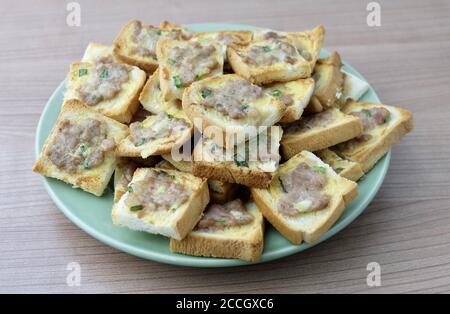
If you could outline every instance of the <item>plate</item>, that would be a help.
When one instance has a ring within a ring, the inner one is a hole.
[[[147,234],[113,226],[111,218],[111,209],[113,202],[113,191],[110,189],[105,192],[104,196],[98,197],[74,188],[69,185],[55,179],[43,177],[43,182],[46,190],[59,209],[77,226],[98,240],[117,249],[142,258],[170,264],[198,267],[222,267],[246,265],[253,263],[238,260],[189,256],[169,252],[169,239],[162,236]],[[262,257],[258,263],[271,261],[303,251],[331,237],[343,229],[358,217],[365,209],[379,190],[389,166],[390,160],[390,151],[359,183],[360,194],[346,209],[340,218],[317,242],[310,244],[293,245],[267,223],[264,251]],[[65,84],[64,80],[56,89],[45,106],[38,125],[35,145],[37,157],[58,116],[63,99]],[[186,26],[194,31],[206,31],[239,29],[254,30],[255,27],[241,25],[219,24],[191,24]],[[376,103],[381,103],[374,90],[372,88],[363,96],[362,100]],[[354,69],[344,62],[344,69],[360,78],[365,79]],[[328,55],[327,50],[321,51],[321,57]]]

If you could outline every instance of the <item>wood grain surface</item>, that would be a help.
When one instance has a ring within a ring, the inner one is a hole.
[[[275,293],[371,293],[450,292],[450,1],[381,1],[381,27],[369,27],[366,22],[368,1],[300,1],[296,0],[266,1],[159,0],[155,1],[81,1],[81,27],[69,27],[66,23],[66,1],[47,1],[1,0],[0,5],[0,114],[0,292],[125,293],[139,292],[198,293],[224,292]],[[247,267],[212,269],[198,269],[165,265],[140,259],[115,250],[92,238],[76,227],[59,211],[48,196],[38,175],[31,172],[34,156],[35,132],[39,117],[48,98],[64,77],[71,62],[79,59],[89,41],[110,43],[124,22],[135,17],[155,25],[163,18],[180,23],[205,23],[212,22],[246,24],[282,30],[304,30],[322,22],[327,30],[325,48],[337,51],[367,78],[385,103],[404,107],[414,112],[415,128],[393,151],[391,167],[380,192],[364,213],[346,229],[323,244],[299,254],[270,263]],[[366,282],[368,262],[379,262],[382,272],[382,286],[370,288]],[[67,266],[71,261],[81,264],[81,286],[70,287],[66,284]]]

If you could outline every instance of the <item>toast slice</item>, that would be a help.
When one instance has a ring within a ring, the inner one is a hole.
[[[191,174],[177,171],[152,168],[138,168],[135,172],[127,191],[113,207],[112,214],[113,223],[118,226],[126,227],[132,230],[141,231],[155,234],[159,234],[179,240],[183,239],[196,225],[209,201],[209,195],[206,180],[195,177]]]
[[[315,89],[309,105],[305,110],[309,113],[317,113],[336,106],[338,101],[342,96],[345,78],[345,74],[341,70],[342,64],[340,56],[336,51],[327,57],[318,60],[314,70]]]
[[[115,203],[119,201],[123,194],[127,193],[128,186],[132,179],[134,172],[138,167],[138,164],[127,158],[119,158],[117,165],[114,172],[114,201]]]
[[[266,131],[261,133],[256,137],[236,147],[225,149],[219,146],[209,139],[204,137],[198,142],[194,149],[193,158],[193,174],[200,177],[204,177],[224,182],[241,184],[247,186],[264,188],[268,186],[277,167],[280,159],[279,150],[279,144],[282,134],[282,128],[278,126],[273,126]]]
[[[282,40],[275,39],[254,41],[245,46],[237,45],[230,45],[227,50],[227,59],[235,73],[255,84],[267,84],[275,82],[286,82],[302,78],[310,77],[311,71],[309,63],[299,52],[296,48],[294,42],[286,38]]]
[[[370,171],[373,167],[389,150],[393,146],[398,143],[401,138],[413,129],[413,119],[410,111],[401,108],[380,104],[359,102],[349,99],[342,109],[343,112],[349,115],[353,115],[361,119],[363,127],[363,134],[351,140],[332,147],[333,151],[343,158],[360,163],[364,173]]]
[[[263,92],[263,89],[250,83],[236,74],[223,75],[223,76],[205,79],[194,83],[186,90],[183,96],[182,106],[188,116],[197,128],[204,134],[209,127],[209,131],[221,131],[217,136],[209,136],[219,145],[225,147],[236,145],[246,140],[256,136],[258,132],[257,128],[261,126],[271,126],[278,122],[284,114],[286,107],[280,100],[268,94]]]
[[[182,99],[184,90],[194,82],[207,78],[222,75],[225,51],[226,47],[222,44],[218,42],[201,43],[197,41],[181,41],[165,39],[157,42],[157,55],[159,62],[159,66],[160,86],[164,100],[178,99]]]
[[[240,259],[248,261],[255,261],[259,260],[263,252],[264,220],[256,205],[252,201],[244,204],[239,198],[223,205],[213,204],[206,209],[204,214],[194,230],[189,233],[184,239],[180,241],[171,238],[170,245],[171,251],[189,255]]]
[[[360,164],[356,162],[348,160],[342,158],[337,154],[333,151],[329,149],[324,149],[314,153],[324,162],[331,166],[336,173],[345,178],[356,182],[362,177],[364,176],[364,172],[363,172]]]
[[[238,189],[238,185],[233,183],[218,181],[219,180],[208,179],[209,192],[211,201],[215,203],[222,204],[231,200],[234,198]],[[162,156],[166,162],[172,166],[172,169],[176,169],[180,171],[191,173],[193,172],[193,165],[192,161],[176,160],[172,158],[171,154],[164,154]],[[169,167],[165,164],[164,164],[159,166]]]
[[[168,112],[150,116],[141,122],[133,122],[130,126],[130,135],[120,142],[116,151],[119,156],[126,157],[141,157],[145,159],[150,156],[160,155],[171,152],[171,150],[181,146],[190,139],[193,133],[193,126],[182,110],[169,110]]]
[[[227,52],[228,59],[234,71],[245,78],[257,84],[266,84],[274,82],[284,82],[310,77],[319,54],[323,42],[325,29],[321,25],[312,30],[301,32],[285,32],[263,31],[255,32],[253,40],[250,44],[245,46],[231,45]]]
[[[101,62],[97,63],[78,62],[71,64],[67,80],[67,86],[65,94],[65,99],[78,99],[94,110],[106,116],[123,123],[129,123],[137,110],[139,105],[138,97],[146,80],[146,76],[145,72],[136,67],[118,63],[105,63]]]
[[[93,42],[90,42],[87,47],[85,51],[81,61],[84,62],[94,63],[101,62],[121,62],[116,59],[113,56],[112,50],[112,46],[109,46]]]
[[[121,62],[136,66],[151,74],[158,68],[158,63],[156,51],[156,44],[161,39],[168,39],[187,40],[192,37],[192,32],[178,25],[165,21],[161,23],[159,27],[144,24],[140,21],[132,19],[126,23],[115,38],[113,46],[113,54]]]
[[[279,122],[282,123],[290,123],[300,119],[305,108],[308,104],[313,93],[315,82],[311,77],[306,79],[301,79],[285,83],[277,83],[265,86],[263,90],[279,100],[286,105],[286,110]]]
[[[101,196],[107,186],[117,164],[117,158],[114,152],[114,146],[128,135],[128,127],[112,119],[106,117],[85,106],[79,100],[65,100],[57,120],[45,142],[38,159],[33,166],[33,171],[48,177],[56,178],[72,185],[76,188],[80,188],[97,196]]]
[[[311,152],[303,151],[279,167],[268,189],[251,188],[251,193],[255,202],[265,218],[286,238],[295,244],[299,244],[303,241],[310,243],[317,241],[337,220],[343,212],[346,204],[357,194],[357,184],[336,174],[331,167],[323,162]]]
[[[323,112],[308,116],[303,117],[296,122],[285,127],[285,130],[281,145],[283,155],[287,160],[303,150],[314,151],[321,150],[361,135],[362,131],[362,125],[359,119],[356,117],[342,113],[339,109],[332,108]]]
[[[155,71],[149,78],[143,88],[139,96],[139,100],[143,108],[148,111],[156,115],[167,111],[172,108],[181,108],[181,101],[174,99],[167,101],[164,100],[160,87],[159,71]]]

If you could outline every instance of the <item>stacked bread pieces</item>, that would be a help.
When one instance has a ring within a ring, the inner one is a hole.
[[[264,225],[266,220],[293,244],[316,241],[334,224],[358,193],[357,181],[375,165],[413,126],[411,112],[397,107],[358,101],[369,88],[367,83],[344,69],[340,55],[336,51],[323,59],[319,57],[325,33],[323,26],[300,32],[230,30],[196,33],[182,26],[165,21],[155,26],[131,19],[118,33],[112,46],[90,43],[81,61],[72,63],[68,74],[65,98],[60,114],[33,168],[37,172],[63,181],[97,196],[102,196],[114,172],[114,203],[112,209],[112,220],[115,225],[171,238],[169,247],[173,252],[192,255],[257,261],[262,257],[264,246]]]

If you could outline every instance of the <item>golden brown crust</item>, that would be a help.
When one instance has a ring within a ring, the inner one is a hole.
[[[194,161],[193,166],[193,173],[195,176],[218,180],[218,181],[241,184],[246,186],[253,187],[265,188],[269,186],[273,174],[268,172],[264,172],[256,169],[252,169],[244,167],[238,167],[230,164],[212,163],[204,161]]]
[[[389,150],[392,147],[400,141],[400,139],[413,129],[413,120],[412,113],[409,111],[401,108],[379,104],[371,103],[362,103],[349,99],[342,109],[345,112],[349,113],[354,106],[371,108],[372,107],[383,107],[387,109],[391,112],[391,115],[395,114],[388,126],[384,128],[382,135],[377,137],[374,142],[368,144],[363,142],[357,146],[357,153],[354,153],[340,150],[338,146],[336,146],[332,149],[342,157],[359,163],[361,166],[364,173],[369,172],[373,167]]]
[[[130,49],[129,45],[129,37],[130,29],[137,20],[131,19],[123,26],[114,40],[113,49],[113,53],[114,57],[123,62],[129,64],[136,66],[142,69],[148,73],[148,74],[152,74],[158,67],[158,62],[150,57],[146,58],[131,55],[128,50]]]
[[[362,134],[362,125],[359,118],[349,115],[342,114],[336,109],[328,109],[333,112],[333,116],[337,118],[327,127],[320,127],[311,129],[305,132],[291,133],[285,132],[281,144],[283,156],[288,159],[300,152],[304,150],[311,151],[316,151],[330,147],[339,143],[344,142]]]
[[[334,170],[337,173],[342,177],[356,182],[362,177],[364,176],[364,172],[363,172],[360,164],[356,162],[344,159],[338,156],[335,152],[330,149],[323,149],[314,153],[326,163],[330,165]]]
[[[198,232],[192,232],[189,234],[181,241],[171,239],[170,244],[170,249],[174,252],[197,256],[203,256],[240,259],[250,261],[255,261],[259,260],[263,251],[264,239],[264,220],[259,212],[255,212],[256,220],[252,226],[248,226],[248,232],[244,235],[240,237],[233,236],[235,237],[226,238],[222,236],[218,236],[213,233],[210,234]]]
[[[62,120],[68,118],[72,121],[77,120],[82,120],[90,117],[104,122],[108,128],[108,135],[112,136],[117,143],[128,134],[128,127],[114,120],[104,116],[83,105],[80,101],[74,99],[72,100],[66,100],[63,104],[58,118],[53,128],[45,142],[38,159],[33,167],[33,171],[48,177],[56,178],[65,182],[71,184],[97,196],[102,195],[117,164],[117,159],[114,152],[108,152],[105,156],[104,162],[100,165],[92,169],[83,170],[74,174],[65,172],[61,170],[54,165],[47,156],[47,154],[56,136]]]
[[[258,85],[267,84],[274,82],[286,82],[302,78],[308,78],[311,74],[310,67],[307,62],[297,62],[296,67],[291,67],[286,64],[281,63],[262,67],[256,67],[245,63],[241,55],[255,43],[251,43],[247,46],[235,45],[230,45],[227,49],[227,59],[234,72],[253,83]]]
[[[316,83],[314,93],[311,99],[311,103],[305,110],[306,112],[311,113],[320,112],[329,108],[336,106],[337,100],[341,97],[345,78],[345,74],[341,70],[342,63],[339,53],[335,52],[328,57],[318,60],[314,70],[314,76]]]

